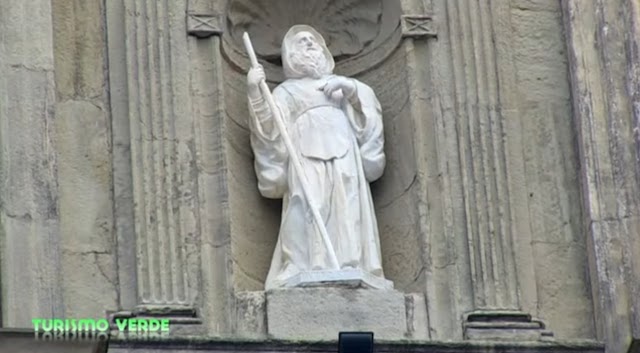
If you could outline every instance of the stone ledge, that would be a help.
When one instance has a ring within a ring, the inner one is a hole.
[[[170,339],[160,339],[141,341],[125,341],[113,339],[109,343],[109,353],[137,352],[142,353],[155,351],[160,348],[166,353],[179,353],[196,350],[203,352],[218,352],[222,353],[237,352],[259,353],[266,352],[273,352],[304,353],[308,352],[321,353],[328,352],[335,353],[337,349],[337,339],[322,341],[264,340],[236,340],[227,338],[203,337],[187,337],[179,338],[175,337]],[[450,342],[420,341],[386,341],[375,339],[375,353],[490,353],[535,353],[539,352],[552,353],[605,353],[604,346],[601,342],[584,340],[543,342],[482,342],[478,341]]]
[[[108,352],[108,340],[106,335],[101,337],[95,336],[91,339],[78,339],[74,340],[56,339],[50,339],[44,338],[42,334],[38,335],[31,329],[22,329],[0,328],[0,352],[23,353],[103,353]]]

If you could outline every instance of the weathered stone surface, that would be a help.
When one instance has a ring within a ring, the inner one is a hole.
[[[608,352],[617,353],[627,352],[633,339],[640,337],[640,242],[640,134],[640,39],[640,3],[633,0],[592,1],[588,2],[571,0],[562,2],[568,52],[574,113],[574,124],[578,137],[578,147],[580,158],[580,182],[582,189],[582,205],[587,237],[587,251],[595,314],[595,323],[598,338],[606,342]]]
[[[585,230],[580,207],[579,165],[576,143],[577,136],[570,118],[572,112],[571,108],[567,58],[562,23],[561,2],[554,0],[512,1],[511,10],[511,27],[513,31],[514,64],[517,70],[517,84],[516,95],[522,131],[522,157],[526,173],[522,181],[524,201],[527,205],[533,262],[535,271],[528,280],[535,284],[537,298],[529,304],[531,314],[547,323],[549,329],[559,338],[588,338],[594,336],[593,312],[587,273],[584,269],[586,261],[586,248]]]
[[[136,250],[134,232],[134,217],[131,178],[130,130],[128,118],[128,105],[126,94],[127,81],[126,54],[123,48],[122,39],[126,30],[125,26],[124,5],[121,1],[107,1],[104,9],[108,43],[107,42],[108,61],[109,97],[111,117],[112,145],[112,166],[113,218],[114,226],[113,231],[117,246],[114,250],[117,256],[119,309],[131,309],[137,304],[136,261],[135,254]]]
[[[115,245],[113,235],[112,166],[110,117],[106,68],[107,63],[104,30],[106,25],[103,20],[104,9],[101,1],[54,1],[52,3],[53,16],[56,92],[56,134],[58,163],[63,281],[64,285],[65,314],[70,317],[104,317],[107,310],[117,309],[119,287],[116,269]]]
[[[411,103],[411,87],[406,83],[410,82],[412,72],[408,69],[407,44],[402,44],[378,69],[363,73],[360,79],[368,84],[376,91],[383,109],[385,136],[385,153],[387,160],[384,173],[379,180],[371,184],[372,191],[380,235],[383,263],[386,278],[394,282],[394,288],[404,292],[419,292],[424,290],[422,279],[424,274],[421,243],[417,233],[419,222],[416,204],[418,197],[417,170],[416,151],[416,141],[405,136],[411,136],[416,130],[416,120]]]
[[[2,182],[0,189],[0,239],[2,250],[0,267],[2,287],[2,326],[31,327],[32,317],[60,316],[64,314],[60,245],[60,202],[58,188],[58,165],[55,110],[54,51],[51,11],[51,1],[41,0],[28,3],[20,1],[0,1],[0,100],[0,174]]]
[[[221,39],[217,36],[213,36],[206,40],[200,40],[190,35],[188,39],[188,48],[191,68],[190,77],[194,120],[197,175],[200,228],[201,235],[199,257],[197,251],[193,253],[193,259],[200,261],[201,276],[199,310],[209,334],[220,335],[228,335],[233,332],[234,318],[234,302],[231,278],[236,269],[231,256],[232,238],[231,228],[232,222],[230,210],[229,159],[228,155],[229,147],[226,137],[228,126],[225,120],[226,110],[224,86],[225,82],[222,67]],[[188,13],[223,14],[224,3],[204,0],[188,1]]]
[[[405,296],[398,291],[334,288],[308,288],[306,289],[285,289],[268,291],[266,295],[267,305],[267,331],[270,338],[292,340],[328,340],[335,339],[340,331],[373,331],[377,339],[388,340],[399,339],[405,336],[407,329],[405,310]]]
[[[266,296],[264,291],[255,291],[253,292],[240,292],[236,294],[236,315],[235,319],[236,325],[236,330],[235,334],[239,337],[244,338],[267,338],[266,303]]]
[[[429,321],[426,302],[424,294],[412,293],[405,295],[405,300],[407,320],[407,329],[409,338],[422,341],[429,340]]]

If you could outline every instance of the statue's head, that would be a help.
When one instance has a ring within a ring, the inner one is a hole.
[[[307,25],[295,25],[288,31],[283,40],[282,47],[282,59],[285,76],[288,78],[294,78],[309,77],[318,78],[332,73],[335,64],[332,56],[328,49],[322,36],[313,28]]]

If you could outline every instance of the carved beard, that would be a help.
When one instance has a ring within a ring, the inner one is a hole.
[[[318,79],[325,75],[326,63],[326,59],[322,50],[315,50],[308,49],[304,50],[297,50],[291,54],[291,65],[294,70],[301,73],[306,77],[310,77]]]

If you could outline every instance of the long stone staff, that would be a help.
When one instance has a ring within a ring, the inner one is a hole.
[[[288,134],[279,110],[276,104],[265,80],[262,80],[259,86],[266,101],[267,101],[288,153],[292,164],[301,184],[303,192],[313,216],[316,225],[326,246],[332,266],[339,270],[337,258],[324,223],[316,206],[312,199],[309,189],[308,183],[301,164]],[[246,31],[243,35],[244,44],[253,68],[257,68],[259,65],[248,34]]]

